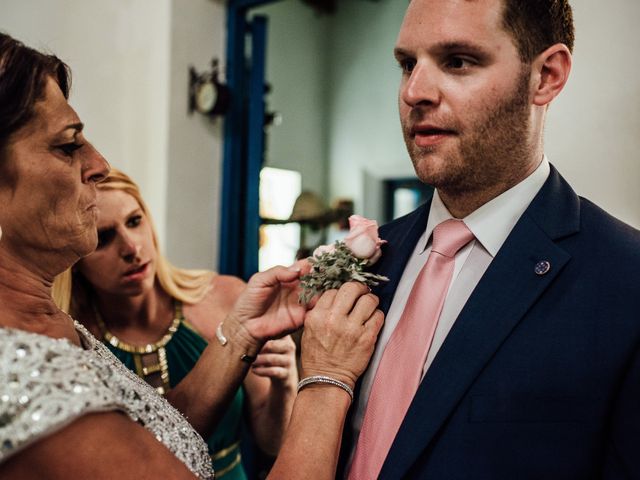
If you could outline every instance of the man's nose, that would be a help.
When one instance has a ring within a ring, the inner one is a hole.
[[[417,63],[409,76],[401,87],[400,96],[401,101],[409,106],[414,107],[422,105],[439,105],[441,98],[441,91],[439,83],[439,76],[435,68],[425,64]]]

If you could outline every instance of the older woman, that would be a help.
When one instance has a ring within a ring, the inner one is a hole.
[[[282,451],[273,470],[273,476],[292,478],[331,478],[334,474],[341,429],[350,401],[349,390],[366,365],[382,322],[376,299],[362,285],[351,283],[323,295],[309,313],[296,302],[295,288],[300,271],[279,267],[254,276],[224,321],[218,340],[209,344],[196,365],[175,390],[172,401],[177,410],[123,366],[99,341],[55,305],[50,290],[54,278],[96,247],[96,184],[108,174],[108,164],[84,137],[81,120],[67,102],[69,84],[67,68],[58,58],[36,52],[6,35],[0,36],[0,279],[0,478],[42,479],[71,478],[210,478],[212,473],[205,443],[184,417],[201,433],[209,433],[228,405],[249,368],[248,358],[256,356],[266,341],[298,328],[305,321],[302,364],[304,376],[317,377],[297,397]]]
[[[172,401],[175,388],[193,367],[208,344],[216,340],[216,329],[230,312],[244,285],[241,279],[204,270],[188,270],[175,267],[160,252],[152,218],[136,183],[123,172],[113,169],[104,181],[97,185],[98,227],[98,245],[96,251],[84,258],[54,282],[54,300],[98,338],[129,368]],[[264,452],[273,456],[277,455],[290,415],[298,381],[294,341],[289,336],[266,343],[217,427],[207,441],[217,476],[230,480],[247,478],[241,462],[239,442],[243,412],[258,446]]]

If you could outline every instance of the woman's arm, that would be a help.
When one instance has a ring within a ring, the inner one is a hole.
[[[288,335],[281,339],[269,341],[265,344],[256,360],[252,365],[243,383],[247,400],[245,412],[254,437],[261,450],[274,457],[278,451],[291,414],[298,379],[295,355],[295,344]],[[246,287],[245,283],[236,277],[225,275],[215,275],[208,293],[198,304],[184,304],[184,312],[187,319],[208,342],[218,342],[214,331],[232,310],[237,299]]]
[[[296,399],[288,430],[276,461],[267,479],[298,479],[303,480],[312,478],[315,480],[334,479],[338,460],[345,418],[351,402],[349,395],[344,391],[336,387],[322,386],[318,385],[308,387],[301,391]]]
[[[216,340],[210,342],[193,368],[178,385],[167,393],[166,398],[175,408],[181,412],[198,433],[204,438],[208,438],[224,415],[250,368],[250,363],[242,360],[243,355],[255,356],[259,350],[261,345],[257,340],[252,339],[241,324],[233,316],[225,320],[223,333],[227,341],[226,345],[222,345]]]
[[[284,338],[267,342],[258,356],[245,380],[244,385],[247,392],[248,402],[248,410],[252,431],[257,444],[263,452],[275,457],[279,451],[285,431],[289,422],[296,394],[296,388],[298,381],[298,377],[295,353],[295,344],[289,335]]]
[[[224,345],[217,337],[211,341],[190,373],[173,389],[168,393],[167,398],[177,409],[183,413],[198,432],[205,438],[209,436],[223,415],[249,370],[251,363],[247,357],[256,357],[264,344],[268,339],[282,336],[301,327],[306,309],[297,302],[297,280],[301,273],[300,269],[276,267],[267,271],[254,275],[239,297],[233,309],[223,322],[221,333],[226,341]]]
[[[86,414],[61,430],[38,441],[0,465],[0,478],[7,479],[36,480],[100,479],[138,480],[142,478],[169,478],[179,480],[196,478],[185,465],[147,430],[121,413],[115,412]]]
[[[302,378],[320,376],[335,380],[353,390],[357,379],[364,371],[374,350],[376,339],[383,322],[383,313],[376,309],[379,300],[374,295],[367,293],[368,287],[358,283],[347,283],[337,291],[329,291],[320,298],[315,308],[307,314],[302,341]],[[327,383],[310,383],[300,391],[295,401],[292,417],[280,452],[268,478],[279,479],[333,479],[335,476],[345,418],[351,402],[351,395],[343,388]]]

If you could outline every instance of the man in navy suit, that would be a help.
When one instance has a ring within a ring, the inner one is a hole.
[[[576,195],[543,154],[543,129],[547,108],[562,90],[571,71],[573,40],[572,12],[567,0],[411,0],[394,51],[402,72],[399,99],[400,116],[406,144],[419,179],[437,189],[432,200],[414,212],[381,228],[381,237],[388,241],[375,271],[392,279],[377,289],[387,319],[370,366],[361,380],[343,444],[344,473],[352,479],[371,480],[349,472],[359,448],[358,438],[375,376],[389,338],[398,324],[416,277],[430,254],[432,229],[449,218],[462,219],[475,238],[455,255],[454,272],[422,372],[422,380],[378,472],[365,475],[387,479],[411,478],[440,479],[640,479],[640,233]],[[407,365],[397,365],[397,375],[402,375]]]

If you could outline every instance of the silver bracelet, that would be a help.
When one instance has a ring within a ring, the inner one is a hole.
[[[316,383],[321,383],[336,386],[342,389],[348,393],[350,397],[351,401],[353,401],[354,393],[350,386],[343,382],[327,376],[321,375],[317,375],[303,378],[298,384],[297,390],[298,392],[308,385]]]

